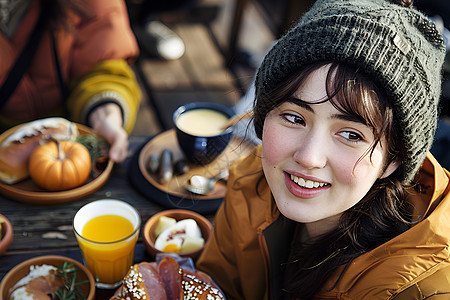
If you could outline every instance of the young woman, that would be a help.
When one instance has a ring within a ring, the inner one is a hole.
[[[256,78],[255,129],[262,142],[251,155],[231,165],[227,197],[216,215],[214,234],[196,266],[211,275],[230,299],[422,299],[450,297],[450,222],[449,175],[428,152],[431,146],[436,126],[438,101],[440,93],[440,73],[445,51],[442,39],[429,19],[406,3],[393,3],[381,0],[341,1],[319,0],[294,28],[275,44],[263,61]]]

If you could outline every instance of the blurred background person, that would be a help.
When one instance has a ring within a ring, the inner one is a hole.
[[[0,123],[2,131],[12,126],[35,119],[53,116],[64,116],[76,122],[83,123],[93,128],[111,144],[110,157],[113,161],[119,162],[124,160],[127,154],[128,142],[128,134],[133,128],[141,95],[139,86],[130,65],[138,56],[139,50],[135,37],[131,29],[125,3],[121,0],[2,0],[0,4]]]

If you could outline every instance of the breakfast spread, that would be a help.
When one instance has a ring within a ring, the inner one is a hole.
[[[176,220],[168,217],[161,217],[158,221],[155,232],[155,234],[158,233],[155,243],[155,248],[163,252],[185,253],[197,250],[203,246],[205,242],[200,229],[196,221],[192,219],[186,219],[176,222]]]
[[[155,263],[142,262],[131,267],[128,273],[125,277],[122,286],[111,300],[117,300],[128,299],[132,300],[141,299],[165,299],[169,300],[176,299],[199,299],[197,300],[209,299],[213,300],[220,299],[225,299],[219,288],[214,283],[209,276],[201,272],[193,272],[181,267],[173,257],[164,257],[159,264]]]

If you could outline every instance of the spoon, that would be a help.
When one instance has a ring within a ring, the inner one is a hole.
[[[225,130],[230,127],[242,120],[247,119],[253,116],[253,110],[249,110],[251,111],[248,111],[239,115],[237,115],[229,119],[221,128],[223,130]]]
[[[228,176],[229,173],[227,168],[221,172],[213,177],[207,177],[199,175],[193,175],[188,181],[186,185],[184,185],[184,188],[188,191],[195,194],[201,195],[205,195],[212,191],[217,181],[222,179]]]

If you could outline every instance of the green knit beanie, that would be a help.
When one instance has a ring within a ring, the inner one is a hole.
[[[413,8],[408,8],[383,0],[318,0],[313,6],[290,31],[277,42],[265,57],[258,71],[255,84],[257,100],[271,91],[287,77],[306,64],[316,61],[329,60],[340,61],[362,69],[374,78],[379,86],[393,102],[395,120],[401,128],[402,140],[406,150],[406,154],[400,168],[403,183],[411,182],[424,160],[427,152],[431,148],[437,124],[438,102],[441,91],[441,71],[445,53],[445,47],[442,36],[428,17]]]

